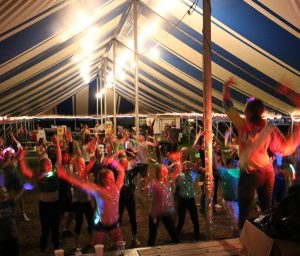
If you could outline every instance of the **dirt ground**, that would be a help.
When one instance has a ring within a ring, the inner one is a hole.
[[[26,212],[31,221],[25,221],[20,218],[17,210],[20,247],[21,256],[30,256],[39,255],[39,247],[40,225],[38,213],[38,197],[39,191],[36,189],[27,193],[24,198],[25,202]],[[148,198],[145,197],[145,193],[142,193],[138,187],[136,191],[137,213],[138,233],[137,238],[141,243],[140,247],[144,247],[147,246],[148,234],[148,224],[149,202]],[[213,231],[212,233],[213,239],[225,239],[232,238],[232,232],[230,227],[230,223],[223,208],[221,208],[213,215]],[[193,226],[189,215],[187,211],[185,222],[180,239],[180,242],[193,242]],[[126,242],[126,248],[131,248],[131,230],[127,212],[125,208],[122,224],[122,230],[124,239]],[[162,223],[160,223],[156,240],[156,245],[170,244],[171,240]],[[62,247],[65,251],[65,255],[74,255],[74,237],[62,239]],[[208,239],[206,235],[206,223],[205,216],[199,213],[200,232],[203,239]],[[86,223],[84,223],[80,240],[80,247],[85,248],[88,244],[88,239]],[[105,251],[110,251],[112,242],[107,236],[104,244],[105,248]],[[53,251],[51,241],[51,237],[49,237],[48,247],[47,250],[49,255],[53,255]],[[200,188],[197,184],[196,189],[196,202],[199,203],[200,193]],[[221,205],[221,194],[219,190],[219,202]],[[89,248],[83,252],[92,252]],[[72,229],[74,225],[74,220],[72,223]]]

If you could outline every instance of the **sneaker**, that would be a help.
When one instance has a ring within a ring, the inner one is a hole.
[[[22,214],[24,220],[26,221],[30,221],[30,220],[25,212]]]
[[[215,208],[219,209],[222,208],[222,205],[218,204],[215,204]]]

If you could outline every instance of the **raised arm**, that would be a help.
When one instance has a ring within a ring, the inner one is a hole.
[[[24,150],[19,150],[18,160],[21,171],[22,171],[23,175],[29,178],[33,178],[34,174],[32,170],[28,167],[25,159],[26,151]]]
[[[92,170],[93,167],[96,162],[95,151],[96,151],[97,143],[97,138],[95,137],[89,144],[87,149],[89,153],[92,157],[91,156],[89,164],[86,167],[86,168],[85,172],[88,173]]]
[[[196,146],[198,142],[200,137],[204,135],[204,133],[202,129],[202,127],[198,132],[196,136],[195,140],[193,144],[193,148],[195,148],[195,146]]]
[[[233,77],[229,77],[229,79],[225,81],[224,85],[223,86],[223,100],[226,101],[231,101],[231,90],[230,86],[234,84],[236,84],[236,82]]]
[[[74,140],[73,143],[73,150],[72,155],[75,156],[81,156],[82,158],[82,152],[79,144],[78,141]]]
[[[156,142],[154,138],[153,137],[153,142],[147,141],[146,142],[147,146],[155,147],[156,146]]]
[[[73,185],[82,189],[88,193],[93,195],[96,192],[103,193],[103,189],[99,186],[87,180],[81,178],[72,174],[68,174],[63,166],[59,166],[57,169],[57,174],[59,178],[64,180]]]
[[[20,143],[15,137],[13,133],[11,132],[10,134],[12,139],[17,146],[17,147],[19,151],[20,148],[23,149],[22,145]]]
[[[230,144],[229,139],[231,132],[230,128],[229,130],[228,128],[225,132],[224,140],[224,144],[226,148],[230,147],[230,146],[231,142]]]
[[[87,148],[87,150],[92,157],[93,155],[94,157],[97,146],[97,137],[93,138],[92,142],[91,140]]]
[[[151,124],[151,128],[153,129],[155,122],[155,118],[153,118],[153,120]]]
[[[90,161],[86,167],[85,172],[88,173],[91,171],[94,166],[96,162],[96,159],[94,155],[91,159],[90,157]]]
[[[125,172],[122,166],[118,163],[118,165],[116,169],[117,169],[118,174],[116,182],[117,187],[118,187],[120,190],[123,185],[124,183]],[[117,161],[116,159],[115,161]]]
[[[234,107],[231,98],[231,87],[232,85],[236,85],[236,82],[233,77],[231,77],[224,83],[223,88],[223,102],[225,111],[227,115],[234,125],[238,130],[242,127],[245,121],[239,114],[237,110]]]
[[[103,165],[106,166],[110,166],[116,170],[117,170],[118,174],[117,176],[116,183],[115,183],[119,190],[120,190],[124,183],[125,172],[124,168],[120,165],[118,160],[114,160],[113,157],[106,157],[103,161]]]
[[[269,147],[272,152],[283,156],[286,156],[290,155],[295,152],[296,149],[300,143],[300,123],[297,123],[294,130],[292,134],[285,138],[284,137],[279,131],[278,128],[274,127],[274,129],[272,133],[271,140]]]
[[[68,152],[71,154],[73,154],[73,140],[72,135],[70,130],[66,129],[64,136],[65,136],[66,142],[68,146]]]
[[[65,132],[64,136],[65,135],[66,142],[69,143],[73,142],[73,140],[72,135],[70,130],[66,129]]]
[[[56,165],[60,166],[62,163],[62,155],[60,146],[59,141],[57,136],[56,135],[52,137],[52,141],[54,145],[55,143],[56,147],[56,157],[57,155]]]

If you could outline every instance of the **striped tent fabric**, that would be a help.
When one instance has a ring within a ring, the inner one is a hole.
[[[116,88],[119,113],[130,112],[134,109],[135,91],[134,34],[134,22],[132,0],[0,0],[0,116],[42,115],[56,109],[57,114],[90,115],[96,112],[96,97],[97,87],[107,92],[107,104],[112,106],[111,79],[114,69],[116,76]],[[234,103],[238,110],[242,111],[247,98],[252,96],[262,99],[269,111],[286,115],[294,114],[300,103],[300,0],[211,0],[212,66],[212,81],[213,111],[222,114],[222,85],[228,77],[233,76],[238,81],[232,92]],[[203,20],[203,1],[171,0],[139,0],[138,5],[138,41],[139,55],[138,68],[140,113],[191,112],[202,112],[203,92],[203,43],[205,39],[202,32]]]

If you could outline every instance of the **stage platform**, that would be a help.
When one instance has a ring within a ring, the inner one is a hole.
[[[191,243],[182,243],[170,245],[157,246],[151,247],[138,248],[127,250],[126,249],[125,256],[170,256],[168,255],[175,256],[190,256],[203,255],[226,256],[240,255],[241,245],[238,237],[234,239],[203,241]],[[108,252],[104,255],[117,255],[116,252]]]

